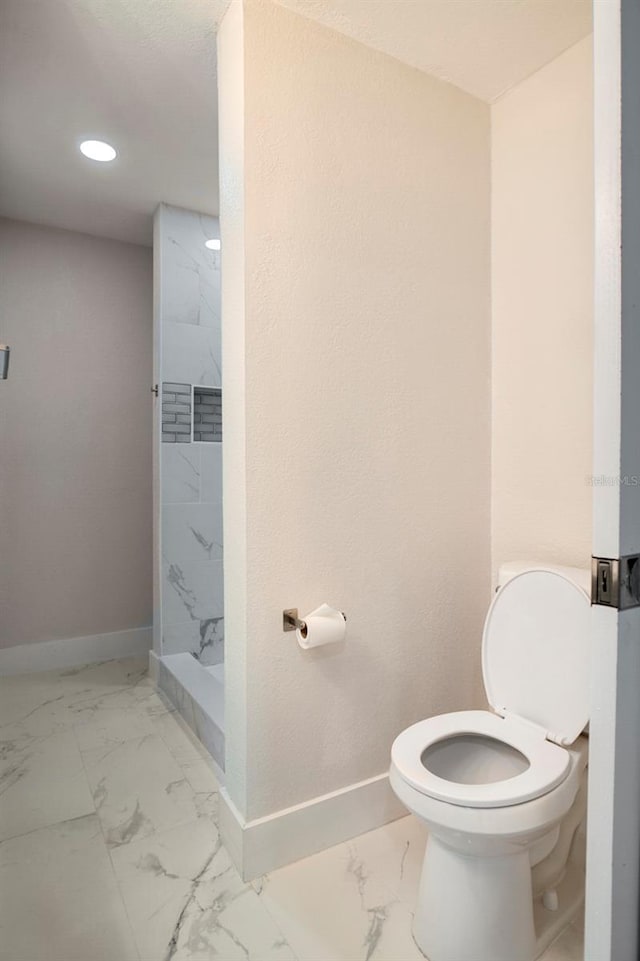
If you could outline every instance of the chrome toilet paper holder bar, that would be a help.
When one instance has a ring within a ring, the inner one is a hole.
[[[299,629],[304,637],[306,637],[307,627],[306,622],[298,617],[298,609],[296,608],[283,610],[283,632],[289,632],[294,631]],[[345,613],[341,612],[346,623],[347,619]]]
[[[304,634],[306,631],[306,622],[298,618],[298,609],[296,608],[283,610],[283,631],[286,632],[294,631],[298,629]]]

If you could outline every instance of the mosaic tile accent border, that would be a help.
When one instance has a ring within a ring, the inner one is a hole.
[[[191,439],[191,384],[163,382],[162,387],[162,443],[190,443]]]
[[[194,387],[193,428],[193,442],[222,442],[222,393],[220,388],[214,388]]]

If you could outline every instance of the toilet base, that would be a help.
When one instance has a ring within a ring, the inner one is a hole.
[[[417,945],[429,961],[535,961],[579,912],[584,892],[582,866],[569,862],[564,880],[558,888],[559,906],[558,911],[550,911],[532,897],[531,870],[528,850],[497,857],[469,857],[454,851],[431,834],[428,838],[413,927],[413,935]]]
[[[538,953],[534,928],[530,862],[527,849],[506,856],[490,857],[466,857],[446,846],[430,833],[427,844],[413,928],[414,937],[418,946],[430,961],[461,961],[466,958],[475,961],[532,961]]]

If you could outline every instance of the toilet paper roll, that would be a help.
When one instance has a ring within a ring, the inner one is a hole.
[[[297,639],[301,648],[308,649],[344,640],[346,633],[346,621],[344,615],[326,604],[322,605],[303,618],[305,625],[304,631],[298,628],[296,632]]]

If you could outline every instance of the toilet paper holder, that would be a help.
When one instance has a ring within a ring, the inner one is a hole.
[[[298,617],[298,609],[296,608],[283,610],[283,631],[286,632],[294,631],[298,629],[304,634],[306,631],[306,622]]]
[[[286,632],[294,631],[299,629],[304,638],[306,635],[307,627],[306,622],[298,617],[298,609],[296,608],[283,610],[283,631]],[[341,612],[344,619],[346,621],[346,615],[342,612]]]
[[[283,631],[295,631],[297,628],[301,630],[306,629],[306,623],[298,617],[298,611],[297,607],[292,609],[287,609],[283,610]]]

